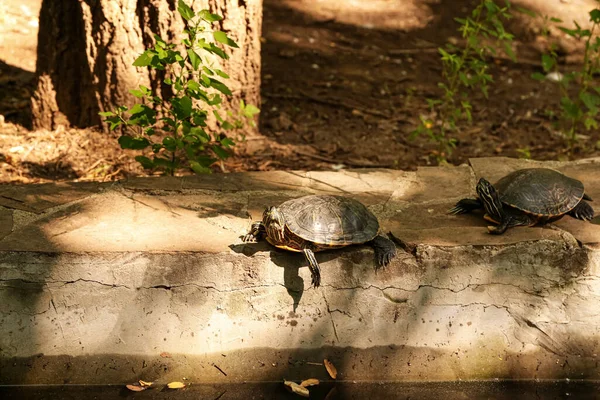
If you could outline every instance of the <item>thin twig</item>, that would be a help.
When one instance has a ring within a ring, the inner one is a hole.
[[[388,168],[393,167],[393,164],[380,164],[364,162],[345,160],[338,160],[316,154],[313,154],[296,149],[292,149],[296,154],[321,160],[329,163],[336,164],[342,164],[347,165],[353,167],[380,168]]]

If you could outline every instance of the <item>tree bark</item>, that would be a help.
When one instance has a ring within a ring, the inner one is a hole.
[[[112,111],[118,105],[132,105],[136,100],[128,91],[142,84],[154,89],[159,96],[169,95],[169,88],[162,84],[162,76],[147,68],[138,68],[131,65],[145,49],[154,45],[154,32],[168,42],[181,43],[184,22],[177,11],[177,0],[43,0],[38,34],[37,87],[32,99],[33,128],[54,129],[59,125],[70,125],[82,128],[103,124],[97,112]],[[224,31],[239,45],[239,49],[224,49],[230,56],[229,60],[221,62],[221,69],[230,74],[230,79],[225,81],[234,94],[223,108],[238,110],[240,100],[260,106],[260,38],[262,23],[262,0],[188,0],[187,4],[197,11],[205,8],[224,17],[217,29]]]

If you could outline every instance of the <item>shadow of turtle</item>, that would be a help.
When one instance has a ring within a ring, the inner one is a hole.
[[[284,285],[293,302],[293,310],[295,313],[305,290],[305,281],[299,274],[300,268],[308,268],[308,263],[304,255],[298,252],[291,252],[276,248],[263,241],[238,244],[232,244],[228,247],[235,252],[250,257],[262,251],[269,251],[270,261],[279,267],[283,268],[283,277]],[[324,264],[339,257],[345,249],[333,249],[315,253],[322,270]],[[347,246],[351,249],[358,246]]]

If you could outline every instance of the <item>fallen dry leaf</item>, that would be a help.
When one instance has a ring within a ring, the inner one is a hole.
[[[301,382],[300,385],[303,387],[307,387],[317,385],[321,382],[319,380],[314,378],[310,378]]]
[[[160,357],[167,358],[172,358],[171,354],[167,352],[162,352],[161,354],[160,352]]]
[[[336,379],[337,375],[337,371],[335,367],[328,359],[324,359],[324,365],[332,379]]]
[[[135,385],[126,385],[126,388],[130,390],[130,391],[139,392],[146,390],[146,387]]]
[[[303,397],[309,397],[310,393],[308,389],[294,382],[290,381],[284,380],[284,384],[291,392],[299,395]]]
[[[185,387],[186,386],[184,383],[180,382],[171,382],[167,384],[167,387],[170,389],[180,389]]]
[[[139,384],[143,387],[148,387],[152,386],[153,382],[147,382],[142,380],[138,380]]]

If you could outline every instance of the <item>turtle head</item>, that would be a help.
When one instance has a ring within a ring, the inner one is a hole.
[[[272,206],[265,209],[263,213],[263,223],[265,227],[268,237],[269,237],[278,243],[282,243],[284,241],[284,237],[285,219],[283,213],[276,207]]]
[[[479,198],[483,204],[486,212],[494,220],[500,222],[503,220],[503,209],[501,201],[499,195],[497,191],[492,184],[485,179],[481,178],[476,186],[476,190]]]

